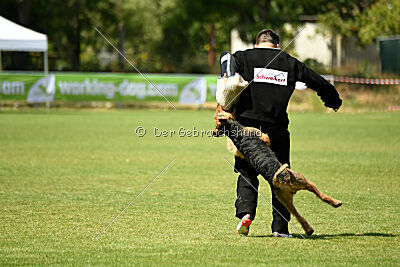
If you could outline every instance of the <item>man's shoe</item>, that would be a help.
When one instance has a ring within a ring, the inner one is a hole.
[[[288,238],[292,238],[293,236],[289,234],[282,234],[277,232],[273,232],[273,237],[277,237]]]
[[[237,232],[239,235],[243,235],[247,236],[249,232],[249,229],[250,225],[252,222],[250,219],[250,214],[246,214],[241,220],[237,227]]]

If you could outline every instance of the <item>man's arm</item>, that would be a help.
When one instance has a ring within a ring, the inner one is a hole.
[[[326,107],[336,110],[342,105],[342,100],[341,100],[337,91],[334,86],[312,70],[308,68],[305,64],[297,60],[296,59],[295,66],[296,78],[300,81],[306,83],[307,86],[317,92]]]
[[[235,68],[235,72],[240,73],[238,74],[243,75],[244,68],[243,65],[243,51],[237,51],[232,55],[234,59]]]

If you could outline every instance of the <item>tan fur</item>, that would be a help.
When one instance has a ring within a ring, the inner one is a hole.
[[[328,196],[324,194],[317,188],[315,184],[308,180],[305,176],[290,169],[289,169],[287,164],[285,164],[276,172],[274,176],[272,181],[275,188],[273,189],[278,199],[296,218],[302,226],[307,235],[311,235],[314,231],[313,229],[303,216],[301,216],[297,211],[293,203],[293,196],[297,191],[302,190],[307,190],[314,193],[322,200],[327,203],[336,208],[341,206],[342,202]],[[278,179],[278,173],[284,176],[283,182]]]
[[[227,150],[232,153],[236,156],[241,158],[244,159],[245,159],[245,156],[239,151],[231,140],[231,139],[228,138],[227,141]]]
[[[219,136],[218,133],[218,128],[221,124],[218,119],[219,114],[223,112],[222,105],[221,107],[218,103],[217,105],[217,107],[214,117],[214,121],[215,127],[213,131],[213,135],[215,136]],[[231,115],[232,117],[234,116],[232,115]]]
[[[271,143],[269,137],[266,133],[262,133],[261,130],[258,129],[253,127],[244,127],[244,132],[242,132],[246,135],[250,135],[257,136],[270,147]]]
[[[266,143],[269,147],[271,146],[271,142],[269,137],[268,134],[264,133],[263,132],[260,138],[262,141]]]

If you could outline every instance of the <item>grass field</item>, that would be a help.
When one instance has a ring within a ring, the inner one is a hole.
[[[270,232],[271,206],[259,197],[258,214],[248,237],[240,237],[234,232],[238,221],[234,216],[234,209],[236,178],[224,157],[233,162],[233,156],[226,151],[224,141],[207,137],[179,137],[178,128],[213,129],[212,111],[120,111],[54,110],[48,116],[39,111],[9,111],[0,113],[0,265],[24,264],[35,265],[53,264],[70,265],[321,265],[399,265],[400,229],[399,225],[400,203],[400,113],[349,114],[299,113],[290,114],[292,146],[291,160],[293,169],[306,175],[324,192],[344,202],[342,207],[335,210],[308,192],[302,191],[295,196],[296,207],[315,229],[315,235],[303,240],[292,228],[295,239],[273,239]],[[95,241],[95,237],[173,158],[177,158],[132,205]],[[172,137],[154,137],[154,127],[164,130],[176,130]],[[270,189],[265,181],[261,181],[261,193],[270,200]],[[146,136],[139,138],[134,132],[139,124],[147,130]],[[300,230],[300,225],[292,219],[296,228]]]

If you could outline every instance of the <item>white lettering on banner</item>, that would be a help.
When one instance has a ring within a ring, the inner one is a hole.
[[[105,95],[109,99],[114,98],[114,94],[116,89],[114,83],[110,83],[100,82],[95,78],[91,83],[90,79],[85,79],[85,82],[57,82],[60,89],[60,93],[63,95]]]
[[[110,99],[114,98],[114,94],[116,89],[114,83],[110,83],[100,82],[99,83],[97,79],[93,79],[93,82],[90,83],[89,78],[85,80],[86,95],[104,95],[107,97],[106,98]]]
[[[83,83],[77,82],[58,82],[58,85],[60,89],[60,93],[63,95],[71,95],[73,94],[72,91],[74,92],[74,96],[77,92],[81,92],[82,95],[83,93]]]
[[[287,82],[288,72],[281,71],[272,69],[254,68],[254,82],[260,82],[276,84],[281,85],[287,85]]]
[[[24,95],[25,91],[25,83],[22,81],[3,81],[5,82],[0,82],[0,94],[9,95]]]
[[[167,96],[177,96],[178,94],[178,85],[176,84],[167,84],[161,83],[156,85],[158,92],[152,85],[148,84],[148,91],[147,95],[150,96],[159,96],[161,91],[161,93],[162,95]]]
[[[144,83],[129,82],[126,78],[119,86],[119,91],[122,97],[123,96],[135,96],[139,99],[142,99],[146,97],[146,84]]]
[[[160,91],[164,96],[171,96],[175,97],[178,96],[178,85],[171,83],[163,83],[157,84],[157,88],[159,92],[149,84],[147,87],[145,83],[130,82],[126,79],[117,86],[112,82],[100,82],[96,79],[91,80],[87,79],[83,82],[67,82],[63,81],[57,82],[60,90],[60,94],[65,95],[103,95],[110,99],[114,98],[115,92],[119,92],[123,96],[135,96],[139,99],[143,99],[147,96],[160,96],[160,95]]]

